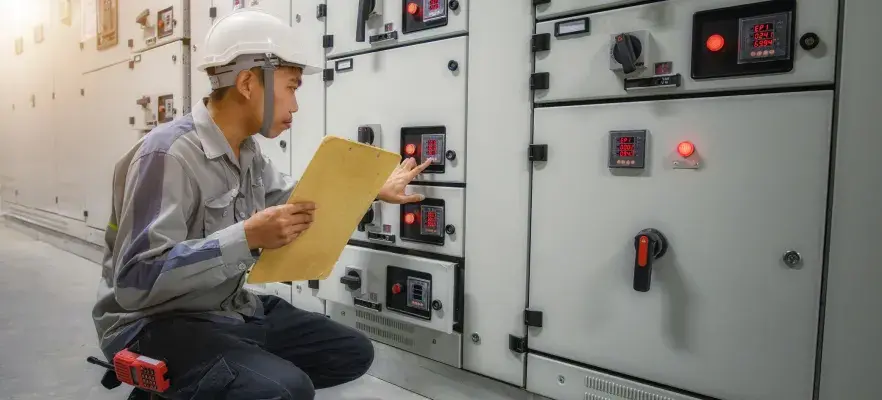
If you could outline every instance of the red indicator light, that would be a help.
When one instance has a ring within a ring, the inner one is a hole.
[[[414,155],[416,152],[416,146],[413,144],[407,144],[405,147],[405,153],[410,156]]]
[[[687,141],[683,141],[677,146],[677,150],[680,155],[685,158],[691,156],[695,150],[695,146],[691,142]]]
[[[721,35],[717,34],[712,34],[707,40],[706,44],[708,49],[713,52],[718,52],[723,48],[725,43],[725,39]]]
[[[415,3],[409,3],[407,7],[407,12],[411,15],[417,15],[417,14],[419,11],[419,6]]]
[[[406,213],[404,219],[405,223],[409,225],[414,223],[416,219],[416,217],[414,213]]]
[[[399,284],[397,283],[392,286],[392,293],[396,295],[402,292],[402,286]]]

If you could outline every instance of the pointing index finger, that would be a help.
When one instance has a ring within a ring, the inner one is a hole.
[[[424,170],[430,166],[433,161],[433,158],[429,158],[421,164],[410,171],[408,175],[410,179],[414,179],[418,175],[424,171]]]

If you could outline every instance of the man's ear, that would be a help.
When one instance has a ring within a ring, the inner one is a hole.
[[[254,88],[253,86],[256,82],[254,74],[248,70],[243,70],[238,73],[236,81],[236,87],[240,94],[247,99],[250,100]]]

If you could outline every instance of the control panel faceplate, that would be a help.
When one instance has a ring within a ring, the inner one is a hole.
[[[427,198],[420,202],[401,205],[401,220],[400,231],[402,240],[432,244],[440,246],[444,245],[446,233],[445,230],[445,203],[443,199]]]
[[[692,59],[692,78],[702,79],[780,73],[792,71],[794,64],[794,29],[793,18],[796,1],[767,1],[765,2],[697,12],[693,16]]]
[[[433,127],[405,127],[401,129],[401,155],[403,159],[413,157],[420,164],[430,158],[434,159],[432,164],[422,172],[425,173],[444,173],[446,164],[446,126],[435,126]]]

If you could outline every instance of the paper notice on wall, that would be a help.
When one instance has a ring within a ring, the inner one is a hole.
[[[81,0],[81,18],[82,16],[81,42],[85,42],[97,35],[97,0]]]

